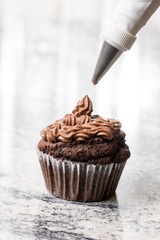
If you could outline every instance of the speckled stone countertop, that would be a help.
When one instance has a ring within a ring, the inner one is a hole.
[[[156,19],[144,29],[142,34],[130,53],[124,55],[108,74],[101,81],[97,86],[93,86],[90,81],[97,58],[100,29],[100,19],[94,17],[87,20],[83,17],[78,20],[68,14],[68,20],[64,21],[65,7],[69,11],[69,5],[63,5],[63,10],[58,19],[41,18],[37,19],[15,17],[13,13],[11,18],[6,19],[0,37],[0,71],[1,75],[0,90],[0,232],[0,240],[47,240],[51,239],[60,240],[145,240],[160,240],[160,113],[159,109],[160,101],[160,79],[159,56],[160,42],[157,36],[159,23],[155,24]],[[122,128],[126,133],[126,138],[132,154],[126,165],[117,189],[116,195],[107,201],[91,203],[80,203],[61,200],[49,194],[45,187],[36,151],[36,146],[40,138],[40,130],[71,111],[76,104],[77,100],[82,99],[87,93],[94,103],[94,113],[99,114],[103,117],[113,117],[119,119],[122,123]],[[55,7],[60,3],[55,1]]]
[[[160,173],[159,159],[155,157],[155,151],[150,151],[148,147],[134,158],[131,158],[126,166],[119,185],[116,196],[107,201],[92,203],[79,203],[62,200],[52,196],[46,191],[43,180],[38,160],[34,150],[30,150],[13,146],[1,148],[3,158],[1,158],[0,185],[0,207],[1,211],[0,226],[0,239],[11,239],[15,240],[24,239],[75,239],[90,239],[94,240],[103,239],[155,239],[159,240],[160,224],[160,194],[159,190],[160,182]],[[146,158],[153,161],[146,163]],[[141,140],[141,147],[144,144]],[[154,150],[159,151],[159,149]]]

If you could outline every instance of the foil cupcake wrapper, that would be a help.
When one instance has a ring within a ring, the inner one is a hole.
[[[95,164],[89,164],[80,162],[78,163],[73,163],[67,160],[58,160],[49,155],[37,150],[42,171],[46,187],[49,192],[55,196],[61,198],[68,200],[77,201],[87,202],[92,201],[98,201],[110,198],[115,192],[121,175],[126,162],[120,163],[112,163],[103,165]]]

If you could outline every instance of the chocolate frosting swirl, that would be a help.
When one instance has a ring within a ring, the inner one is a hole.
[[[51,142],[55,142],[60,141],[64,142],[79,141],[85,141],[85,140],[95,136],[98,136],[108,140],[112,140],[114,133],[120,130],[121,126],[120,122],[115,120],[116,119],[111,119],[105,120],[98,115],[91,115],[92,111],[93,111],[92,107],[92,103],[87,94],[82,100],[78,102],[76,107],[75,108],[72,112],[72,114],[68,114],[64,116],[65,117],[61,119],[50,125],[46,128],[41,131],[41,137],[45,140]]]

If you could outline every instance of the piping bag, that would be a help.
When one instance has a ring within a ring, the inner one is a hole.
[[[104,40],[98,59],[94,72],[92,79],[94,85],[98,83],[99,81],[109,69],[121,55],[125,51],[129,50],[132,46],[136,39],[136,35],[139,31],[147,22],[160,5],[160,0],[120,0],[116,6],[112,15],[106,27],[106,29],[103,35]]]

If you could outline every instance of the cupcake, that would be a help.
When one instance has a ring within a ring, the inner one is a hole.
[[[88,202],[86,201],[98,201],[110,198],[115,192],[122,172],[127,160],[130,156],[130,152],[128,147],[125,143],[125,133],[121,130],[121,126],[120,122],[114,119],[110,118],[106,120],[98,115],[92,115],[92,103],[89,97],[86,95],[77,105],[71,114],[67,114],[61,119],[45,128],[41,132],[41,139],[38,144],[38,152],[39,160],[47,190],[56,197],[62,198],[67,200]]]

